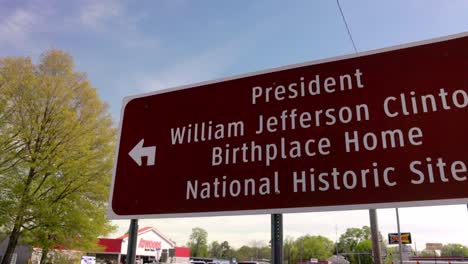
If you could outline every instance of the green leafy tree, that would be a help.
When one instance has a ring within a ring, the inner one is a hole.
[[[271,248],[268,246],[262,246],[259,250],[259,255],[258,253],[259,259],[259,260],[266,259],[270,259],[271,257]]]
[[[252,248],[248,246],[245,245],[241,247],[235,252],[235,254],[237,261],[242,261],[253,260],[255,255],[255,250]]]
[[[386,257],[384,261],[385,264],[388,264],[397,263],[399,260],[398,254],[397,247],[386,247]]]
[[[370,257],[369,253],[370,254],[372,250],[371,234],[370,227],[366,226],[361,227],[363,228],[348,228],[345,233],[340,236],[338,243],[338,249],[339,253],[344,254],[349,261],[353,264],[361,262],[366,259],[367,261],[366,256]],[[370,248],[367,247],[370,245]]]
[[[230,246],[228,242],[229,241],[223,241],[221,244],[221,258],[223,259],[227,259],[232,258],[233,254],[233,251]]]
[[[115,133],[107,106],[100,101],[96,92],[84,74],[75,72],[73,60],[69,55],[59,50],[50,50],[42,55],[38,64],[33,64],[30,58],[16,58],[10,57],[0,59],[0,187],[0,227],[10,238],[2,264],[9,262],[20,235],[34,244],[43,246],[46,253],[50,247],[58,244],[67,247],[79,247],[85,249],[93,247],[97,237],[106,234],[113,229],[105,217],[112,165]]]
[[[333,253],[334,243],[329,239],[325,237],[321,236],[313,236],[307,235],[297,239],[295,243],[295,247],[299,250],[295,250],[296,256],[295,260],[306,260],[312,258],[323,260],[328,259]]]
[[[295,249],[294,248],[294,239],[291,237],[289,236],[284,240],[283,245],[283,254],[284,254],[283,258],[285,262],[286,263],[288,264],[293,263],[293,258]]]
[[[265,259],[269,259],[271,256],[271,251],[270,249],[264,241],[258,240],[253,240],[249,242],[252,253],[252,259],[256,260]]]
[[[207,257],[208,255],[208,247],[207,243],[208,233],[204,229],[197,227],[192,229],[192,232],[189,239],[188,246],[189,247],[190,247],[192,257]]]
[[[370,228],[371,227],[365,226],[361,228],[348,228],[345,232],[345,233],[341,235],[338,242],[338,246],[339,252],[354,252],[358,244],[362,241],[371,239],[371,235]]]
[[[443,246],[441,250],[441,255],[444,256],[468,256],[468,247],[464,246],[465,245],[457,244],[450,243]]]
[[[357,257],[361,258],[358,261],[358,263],[365,264],[371,264],[373,263],[372,252],[372,241],[368,239],[361,241],[356,245],[356,252],[360,254]]]
[[[213,241],[209,246],[209,256],[215,258],[220,258],[222,254],[222,249],[221,244],[217,241]]]
[[[267,244],[266,242],[258,240],[253,240],[249,242],[249,246],[245,245],[235,251],[235,256],[237,260],[242,261],[254,260],[269,259],[271,258],[271,249]]]

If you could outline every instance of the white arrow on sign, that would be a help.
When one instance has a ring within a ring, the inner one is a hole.
[[[146,165],[149,166],[153,166],[155,163],[156,150],[156,146],[144,147],[143,148],[144,140],[145,139],[141,139],[137,145],[129,152],[129,156],[140,166],[142,166],[142,157],[146,156],[147,157],[147,161]]]

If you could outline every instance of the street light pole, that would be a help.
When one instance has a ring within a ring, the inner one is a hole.
[[[400,264],[403,264],[403,260],[402,245],[402,241],[400,229],[399,212],[398,208],[396,208],[397,227],[399,243],[399,252],[400,260]]]
[[[373,252],[374,262],[376,264],[382,264],[381,251],[381,246],[379,236],[378,222],[376,209],[370,209],[369,212],[371,230],[372,248]]]

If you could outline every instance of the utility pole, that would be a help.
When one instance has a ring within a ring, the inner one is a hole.
[[[374,263],[377,264],[382,264],[382,250],[380,244],[379,227],[379,223],[377,219],[377,210],[375,209],[370,209],[369,211],[370,225],[371,229],[372,245],[372,251],[374,258]]]
[[[335,225],[336,241],[335,245],[336,253],[337,258],[338,256],[338,236],[337,231],[338,233],[337,228],[338,230],[337,225]]]
[[[413,239],[414,241],[415,248],[416,256],[418,256],[417,246],[416,239]]]
[[[403,264],[403,259],[402,246],[402,242],[400,229],[399,212],[398,208],[396,208],[397,227],[398,234],[399,240],[399,252],[400,260],[400,264]]]

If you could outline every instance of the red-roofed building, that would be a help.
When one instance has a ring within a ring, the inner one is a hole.
[[[152,227],[144,227],[138,230],[136,248],[136,263],[141,264],[158,262],[167,263],[188,263],[190,256],[190,249],[185,247],[176,247],[175,242],[171,240],[158,230]],[[97,242],[102,248],[94,252],[84,252],[79,249],[68,249],[58,245],[54,247],[49,253],[53,251],[59,251],[63,256],[67,256],[70,260],[78,260],[84,255],[96,258],[96,264],[117,264],[126,263],[126,259],[128,242],[128,233],[116,238],[100,238]],[[34,246],[31,258],[33,264],[38,264],[43,250]]]
[[[145,232],[149,231],[153,229],[156,230],[155,228],[151,227],[142,227],[144,228],[140,228],[138,231],[138,234],[141,234]],[[121,236],[117,237],[117,239],[124,239],[128,238],[129,234],[127,233]]]
[[[144,227],[138,230],[136,254],[137,263],[152,263],[152,261],[169,262],[188,262],[190,255],[190,248],[176,247],[176,244],[154,227]],[[128,234],[125,234],[114,239],[102,238],[97,242],[103,247],[102,252],[96,252],[88,253],[96,256],[97,263],[126,263],[126,259],[128,242]]]
[[[101,238],[98,240],[98,244],[103,247],[103,252],[110,253],[121,253],[122,239],[113,239]]]

